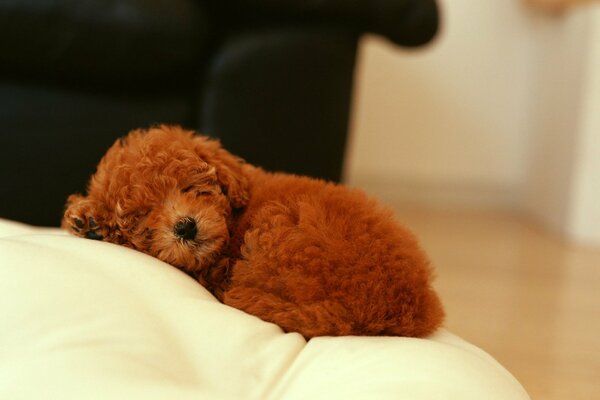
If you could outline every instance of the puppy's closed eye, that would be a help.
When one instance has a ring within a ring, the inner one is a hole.
[[[210,191],[197,189],[195,185],[192,185],[185,187],[180,191],[183,193],[187,193],[192,192],[197,196],[208,196],[214,194]]]

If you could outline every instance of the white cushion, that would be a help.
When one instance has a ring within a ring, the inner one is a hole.
[[[278,327],[220,303],[195,281],[167,264],[138,252],[111,244],[72,237],[52,228],[42,230],[0,220],[0,399],[13,399],[342,399],[529,399],[522,387],[507,371],[485,352],[444,330],[426,339],[391,337],[322,337],[306,342],[299,334],[284,334]]]

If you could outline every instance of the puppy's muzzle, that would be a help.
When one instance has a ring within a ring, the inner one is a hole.
[[[186,217],[178,221],[174,226],[173,231],[177,237],[186,240],[194,240],[198,232],[198,229],[196,220],[190,217]]]

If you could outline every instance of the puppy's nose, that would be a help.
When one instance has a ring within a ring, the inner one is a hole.
[[[190,217],[182,219],[175,224],[174,229],[174,233],[180,238],[186,240],[191,240],[195,238],[198,232],[197,225],[196,221]]]

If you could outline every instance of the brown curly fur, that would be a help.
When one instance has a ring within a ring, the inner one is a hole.
[[[158,126],[145,131],[137,130],[115,143],[103,158],[89,183],[87,196],[71,195],[68,200],[62,226],[76,235],[121,244],[149,254],[175,266],[195,277],[225,303],[279,325],[286,331],[299,332],[307,338],[326,335],[382,335],[423,336],[431,333],[442,323],[443,311],[439,299],[431,287],[432,271],[414,236],[394,220],[392,212],[379,205],[360,191],[305,177],[267,172],[246,163],[222,149],[218,142],[172,126]],[[174,233],[174,225],[183,218],[190,218],[197,222],[198,230],[193,239],[185,240]]]

